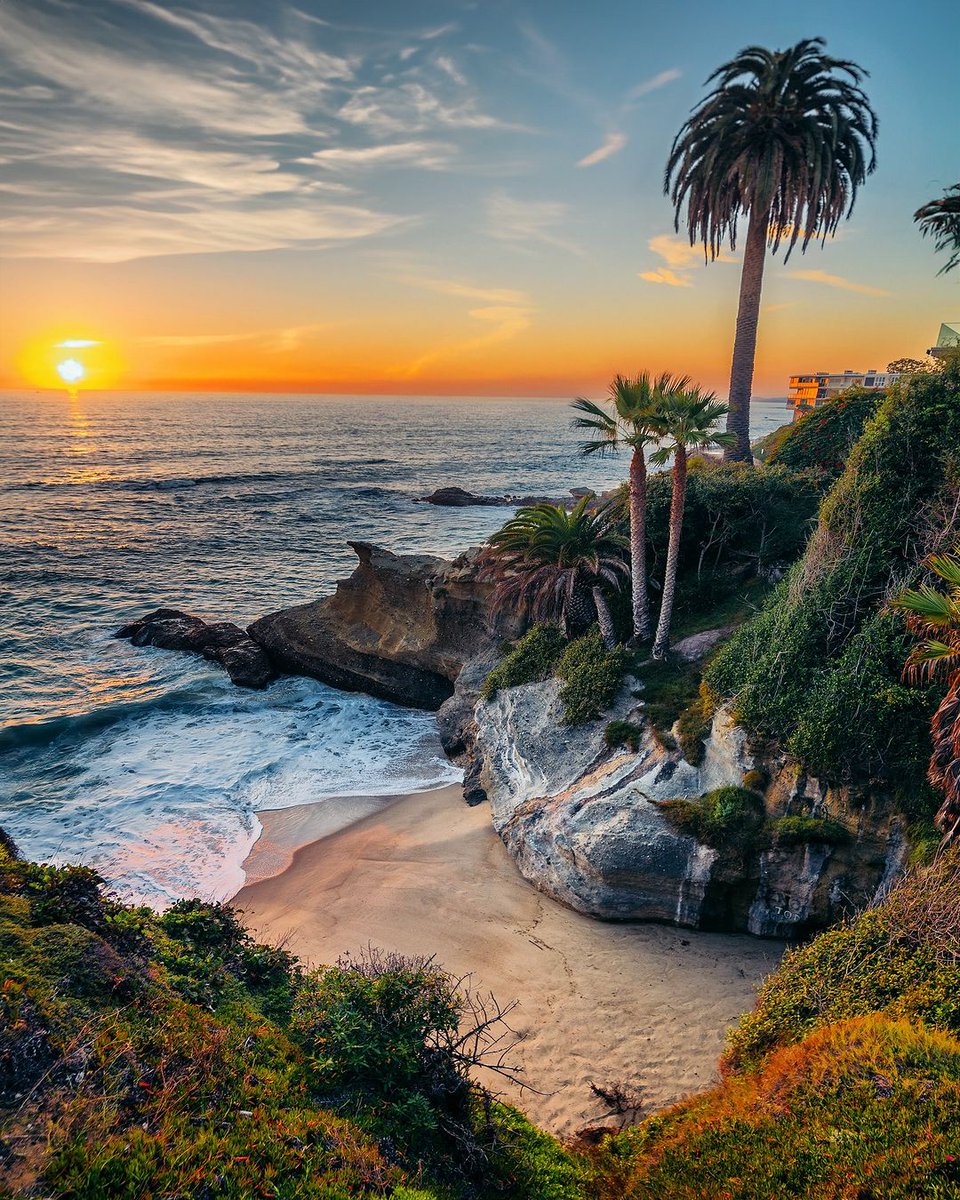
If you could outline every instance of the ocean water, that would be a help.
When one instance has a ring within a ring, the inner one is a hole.
[[[316,801],[336,808],[338,796],[403,794],[455,781],[460,773],[443,757],[432,716],[299,678],[282,678],[260,693],[235,689],[219,669],[196,658],[131,645],[110,636],[119,625],[161,604],[243,624],[269,611],[322,597],[356,562],[347,539],[375,541],[399,552],[432,552],[449,556],[480,542],[510,514],[505,508],[445,509],[416,502],[436,486],[456,484],[478,492],[554,495],[575,487],[608,488],[621,480],[624,462],[578,458],[567,403],[559,400],[264,395],[0,392],[0,822],[30,857],[52,862],[81,861],[97,867],[122,896],[162,907],[178,897],[226,898],[243,885],[242,863],[260,831],[257,811]],[[754,433],[768,432],[788,419],[783,403],[755,404]]]

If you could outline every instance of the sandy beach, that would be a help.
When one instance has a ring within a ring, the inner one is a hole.
[[[311,805],[258,813],[265,831],[245,865],[248,882],[235,899],[253,930],[265,941],[283,941],[312,965],[324,964],[368,944],[407,954],[434,954],[443,966],[457,975],[472,973],[472,985],[505,1001],[520,1000],[510,1022],[526,1036],[519,1053],[531,1091],[503,1087],[503,1096],[555,1133],[568,1134],[605,1119],[604,1109],[591,1093],[590,1084],[625,1083],[640,1089],[653,1109],[711,1085],[726,1028],[752,1004],[757,985],[777,964],[783,944],[742,936],[698,933],[664,926],[599,922],[567,909],[536,891],[519,873],[491,825],[486,805],[470,809],[461,801],[459,785],[399,798],[348,798],[360,820],[329,835],[323,808]]]

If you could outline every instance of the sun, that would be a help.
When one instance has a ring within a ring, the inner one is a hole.
[[[18,366],[25,381],[33,387],[59,390],[65,387],[72,393],[78,390],[97,390],[115,388],[122,374],[122,364],[117,344],[98,336],[89,336],[86,331],[60,329],[37,335],[23,345],[18,356]]]
[[[75,385],[83,379],[86,373],[84,365],[74,358],[68,358],[58,363],[56,369],[62,380],[70,386]]]

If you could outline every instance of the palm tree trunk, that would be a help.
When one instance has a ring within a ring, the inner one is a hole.
[[[613,619],[608,605],[599,586],[595,586],[592,590],[592,595],[597,615],[598,622],[604,646],[608,650],[613,649],[616,644],[616,637]]]
[[[669,650],[669,636],[676,582],[680,537],[684,511],[687,474],[687,451],[683,445],[676,446],[672,475],[672,489],[668,548],[660,613],[652,654],[655,659],[663,659]]]
[[[942,834],[944,847],[960,840],[960,671],[952,679],[947,694],[934,715],[931,728],[933,743],[933,753],[930,760],[928,777],[932,785],[944,794],[945,799],[935,818],[935,824]]]
[[[565,631],[568,637],[579,637],[589,630],[594,623],[595,609],[589,588],[586,584],[581,582],[576,584],[565,607]]]
[[[726,429],[736,437],[736,443],[724,450],[724,461],[753,463],[749,434],[751,398],[757,339],[757,332],[769,220],[768,209],[761,213],[751,209],[742,267],[735,340],[732,360]]]
[[[650,636],[650,625],[646,565],[646,490],[647,472],[643,449],[637,447],[632,454],[629,476],[629,504],[632,598],[632,646],[647,641]]]

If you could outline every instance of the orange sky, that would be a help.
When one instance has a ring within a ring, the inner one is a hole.
[[[63,9],[51,0],[11,0],[0,40],[12,97],[0,150],[14,165],[1,198],[0,387],[57,387],[58,342],[83,339],[99,345],[76,350],[90,387],[573,396],[601,391],[615,372],[680,371],[725,395],[739,277],[736,254],[710,266],[675,233],[660,181],[668,147],[713,66],[751,40],[785,44],[836,18],[826,0],[790,17],[752,0],[722,20],[705,17],[693,39],[683,12],[639,6],[626,30],[621,6],[536,5],[523,20],[454,4],[447,22],[417,18],[417,6],[370,6],[370,28],[338,27],[320,1],[296,8],[238,3],[236,19],[199,2],[179,8],[101,0]],[[935,276],[939,261],[911,222],[912,211],[956,179],[938,115],[957,105],[957,77],[930,60],[945,51],[897,19],[895,6],[855,1],[832,37],[830,51],[862,61],[873,73],[868,89],[881,116],[880,166],[834,243],[768,263],[755,384],[756,396],[783,396],[792,371],[882,368],[894,357],[923,355],[943,321],[960,318],[959,281]],[[631,47],[644,32],[649,52],[641,69]]]

